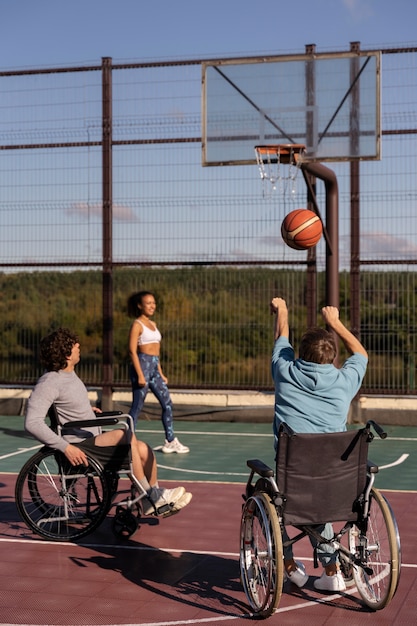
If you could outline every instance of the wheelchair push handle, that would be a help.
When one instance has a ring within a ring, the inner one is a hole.
[[[368,420],[366,425],[368,429],[369,428],[372,427],[381,439],[385,439],[387,438],[387,434],[381,426],[373,420]]]

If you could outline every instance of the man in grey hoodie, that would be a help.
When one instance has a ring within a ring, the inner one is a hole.
[[[157,478],[157,467],[152,449],[145,443],[137,439],[134,433],[118,428],[104,432],[98,426],[82,428],[76,426],[63,436],[54,432],[45,421],[49,408],[54,405],[61,425],[80,420],[89,420],[101,411],[91,407],[86,388],[74,370],[80,359],[80,346],[77,336],[68,329],[60,328],[41,340],[40,351],[41,361],[47,371],[38,381],[29,399],[25,419],[25,429],[43,444],[62,452],[72,465],[88,465],[86,453],[91,454],[105,465],[109,463],[121,465],[126,459],[130,445],[133,473],[147,494],[143,501],[143,511],[145,515],[151,514],[156,515],[166,513],[168,504],[173,513],[187,505],[193,496],[182,487],[171,489],[160,489]]]

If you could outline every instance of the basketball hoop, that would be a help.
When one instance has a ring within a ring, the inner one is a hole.
[[[278,188],[284,196],[288,190],[293,196],[296,192],[296,178],[302,162],[305,151],[305,144],[279,144],[277,145],[259,145],[255,146],[255,152],[264,192],[267,186],[269,191],[274,191]],[[282,165],[288,165],[288,168],[282,168]]]

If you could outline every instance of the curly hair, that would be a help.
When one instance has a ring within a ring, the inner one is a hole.
[[[137,317],[139,312],[140,304],[141,306],[144,296],[151,296],[155,298],[155,294],[149,291],[139,291],[141,292],[134,293],[128,298],[127,307],[129,317]]]
[[[47,371],[58,371],[64,369],[67,365],[67,359],[70,355],[73,347],[79,340],[76,334],[66,328],[59,328],[42,339],[40,343],[40,356],[41,364],[45,367]]]
[[[306,332],[301,339],[299,350],[299,357],[306,361],[321,364],[331,364],[336,357],[337,351],[337,346],[333,334],[322,328],[313,328],[306,331]]]

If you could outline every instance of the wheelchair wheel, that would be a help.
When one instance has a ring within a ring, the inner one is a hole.
[[[44,538],[56,541],[73,541],[90,533],[101,524],[110,506],[111,495],[106,477],[100,465],[95,459],[88,457],[89,465],[72,467],[61,453],[51,449],[42,449],[27,461],[19,473],[15,488],[15,502],[20,515],[29,528]]]
[[[283,578],[283,558],[282,537],[277,512],[267,493],[257,492],[246,500],[242,512],[240,536],[240,564],[241,578],[245,593],[251,608],[258,617],[267,617],[272,614],[278,605],[282,594]]]
[[[386,499],[377,489],[372,489],[370,497],[370,510],[367,528],[366,536],[362,535],[358,527],[354,525],[349,531],[349,548],[352,553],[363,562],[364,567],[356,564],[353,568],[353,577],[360,595],[367,606],[375,610],[383,609],[392,599],[396,591],[399,579],[401,563],[401,550],[398,529],[394,515]]]

